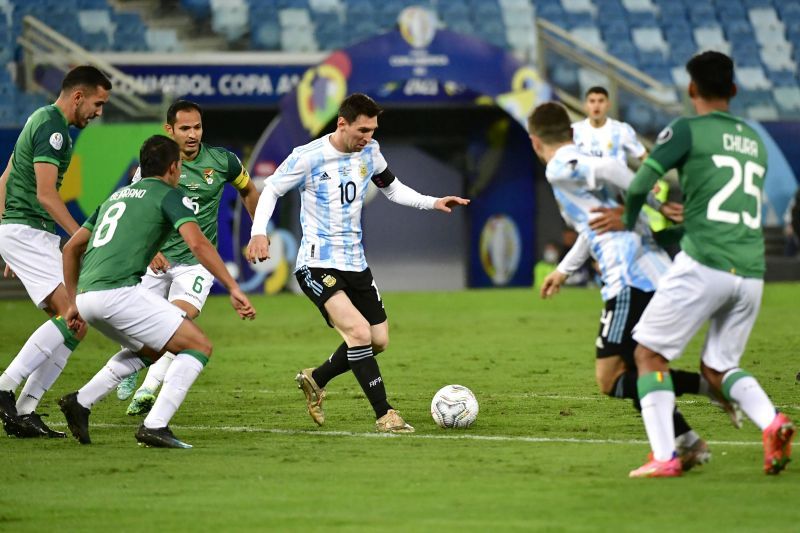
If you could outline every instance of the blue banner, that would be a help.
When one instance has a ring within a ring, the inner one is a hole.
[[[162,93],[174,94],[176,98],[186,98],[203,105],[275,105],[284,96],[294,89],[309,65],[305,64],[289,65],[235,64],[226,65],[133,64],[114,64],[123,72],[133,77],[141,85],[138,89],[134,86],[134,91],[147,100],[160,101]]]

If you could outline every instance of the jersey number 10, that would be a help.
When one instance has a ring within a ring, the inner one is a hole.
[[[338,187],[340,190],[341,204],[352,203],[356,196],[356,184],[351,181],[343,184],[341,182]]]

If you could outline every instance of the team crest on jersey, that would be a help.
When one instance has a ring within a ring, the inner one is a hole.
[[[50,136],[49,141],[50,145],[56,150],[60,150],[62,148],[64,140],[62,134],[58,132],[55,132]]]
[[[367,177],[368,171],[366,163],[362,162],[361,161],[359,168],[359,173],[361,178],[363,179]]]
[[[214,169],[208,168],[203,171],[204,178],[207,184],[211,185],[212,183],[213,185],[213,179]]]
[[[327,287],[329,288],[333,287],[336,283],[336,278],[335,278],[329,274],[326,274],[322,279],[323,284]]]

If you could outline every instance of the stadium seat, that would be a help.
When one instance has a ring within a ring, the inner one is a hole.
[[[183,46],[178,40],[176,31],[174,29],[154,28],[148,28],[145,33],[145,42],[150,50],[156,52],[178,52],[183,51]]]
[[[759,67],[743,67],[736,70],[736,81],[739,86],[746,90],[762,90],[771,89],[772,85],[765,75],[763,68]]]
[[[780,70],[776,71],[772,70],[767,70],[767,75],[774,88],[783,87],[798,87],[798,81],[795,73],[789,70]]]
[[[720,26],[716,26],[714,27],[706,27],[696,28],[694,31],[695,42],[696,42],[699,50],[703,51],[712,50],[728,54],[730,54],[731,45],[726,40]]]
[[[632,31],[632,36],[634,44],[641,50],[646,51],[659,51],[663,54],[668,53],[668,47],[664,39],[660,28],[656,27],[648,27],[644,28],[634,28]]]
[[[581,41],[590,47],[599,49],[605,51],[606,49],[606,45],[597,27],[579,27],[571,30],[570,32],[571,36]]]
[[[245,35],[248,30],[248,25],[249,11],[248,4],[243,0],[211,0],[211,27],[214,32],[222,35],[229,41],[234,41]]]
[[[771,70],[780,71],[780,70],[796,72],[798,67],[792,57],[792,45],[785,41],[771,43],[762,47],[760,53],[762,62]]]
[[[280,26],[273,20],[268,19],[264,21],[253,19],[251,24],[250,35],[251,43],[254,48],[262,50],[279,50],[281,43],[281,33]]]
[[[690,81],[690,77],[684,66],[676,66],[671,69],[671,73],[672,79],[675,85],[682,88],[688,87]]]
[[[207,19],[211,16],[211,9],[210,0],[181,0],[180,4],[184,9],[190,13],[195,20]]]
[[[592,15],[596,14],[596,7],[592,4],[591,0],[562,0],[561,3],[564,9],[568,13],[588,13]]]
[[[773,93],[775,101],[779,108],[785,111],[800,111],[800,89],[796,85],[793,87],[779,87],[774,89]]]
[[[632,13],[641,13],[646,12],[650,13],[654,15],[657,13],[657,9],[651,0],[622,0],[622,3],[626,10]]]

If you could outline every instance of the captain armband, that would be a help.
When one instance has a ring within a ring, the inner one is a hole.
[[[247,186],[250,181],[250,176],[246,169],[242,165],[242,170],[238,177],[234,179],[231,183],[237,190],[244,190]]]

